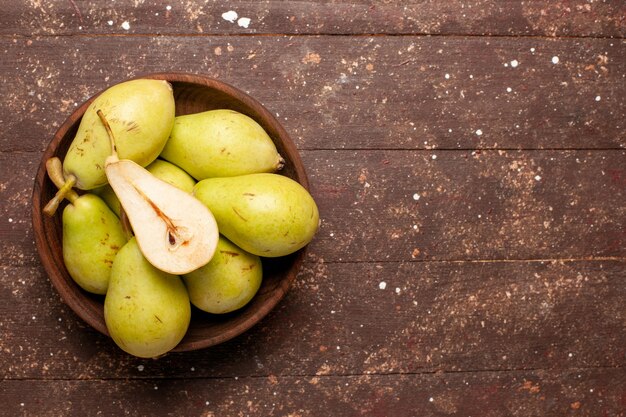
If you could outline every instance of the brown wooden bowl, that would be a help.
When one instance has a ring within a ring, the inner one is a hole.
[[[62,250],[62,235],[61,208],[53,218],[43,215],[42,209],[56,192],[56,188],[46,175],[45,161],[54,156],[63,159],[76,133],[82,116],[95,96],[79,107],[68,118],[58,130],[44,153],[36,175],[33,193],[33,211],[32,216],[36,245],[43,265],[50,279],[66,304],[79,316],[98,331],[108,336],[103,313],[104,297],[91,294],[81,289],[68,274],[63,261]],[[247,94],[223,82],[202,76],[179,73],[159,73],[136,77],[170,81],[173,87],[177,115],[189,114],[213,109],[228,108],[246,114],[258,122],[267,132],[285,160],[285,166],[280,173],[295,180],[308,189],[308,182],[303,164],[296,148],[286,131],[267,109]],[[305,254],[306,247],[293,254],[279,258],[263,258],[263,282],[257,294],[247,306],[235,312],[223,315],[212,315],[193,308],[190,326],[186,335],[174,351],[187,351],[200,349],[224,342],[246,331],[270,312],[284,296],[295,278]]]

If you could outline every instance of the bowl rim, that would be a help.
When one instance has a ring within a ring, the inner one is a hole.
[[[185,83],[198,85],[227,94],[256,112],[259,117],[271,125],[280,141],[282,147],[293,163],[294,179],[308,191],[310,186],[304,165],[295,144],[280,122],[257,100],[243,91],[226,82],[205,75],[179,72],[158,72],[143,74],[113,83],[94,94],[73,111],[59,127],[43,152],[34,182],[32,197],[32,222],[36,248],[41,262],[48,277],[66,305],[77,315],[94,329],[110,338],[102,316],[102,308],[97,308],[95,303],[85,291],[75,284],[76,288],[68,288],[60,270],[66,270],[65,265],[54,256],[50,240],[45,232],[43,215],[41,209],[45,204],[41,198],[41,193],[47,178],[45,161],[55,155],[62,139],[73,126],[78,123],[89,106],[97,96],[113,85],[136,79],[152,79],[163,80],[173,83]],[[232,327],[211,337],[195,340],[186,340],[187,335],[171,352],[180,352],[202,349],[225,342],[247,331],[268,314],[284,297],[293,283],[306,255],[308,244],[292,255],[294,259],[290,268],[272,291],[272,293],[258,309],[244,320]]]

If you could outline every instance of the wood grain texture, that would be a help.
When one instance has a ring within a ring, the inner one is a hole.
[[[432,151],[428,152],[404,151],[303,152],[305,165],[317,167],[309,171],[314,193],[320,203],[322,226],[311,252],[328,261],[342,261],[504,259],[624,257],[626,202],[623,171],[626,161],[626,151],[481,151]]]
[[[226,343],[199,351],[170,354],[158,360],[135,359],[121,351],[107,338],[91,329],[63,305],[41,268],[5,267],[0,270],[0,295],[5,302],[0,308],[3,319],[0,356],[2,379],[96,379],[157,377],[161,378],[240,377],[315,375],[364,375],[454,372],[507,371],[521,369],[559,369],[621,367],[624,363],[624,309],[626,261],[527,262],[498,262],[328,263],[318,260],[306,263],[294,286],[274,311],[250,331]]]
[[[623,37],[626,32],[626,6],[619,0],[588,1],[584,0],[572,0],[567,2],[506,0],[436,1],[429,0],[391,1],[348,0],[340,1],[266,1],[262,2],[235,0],[225,3],[218,1],[157,2],[138,0],[131,2],[113,2],[102,0],[40,2],[27,0],[17,0],[3,5],[4,24],[0,29],[0,34],[19,35],[144,34],[186,34],[190,35],[221,34],[410,34],[448,35],[453,34],[490,35],[574,36]],[[229,10],[237,13],[231,22],[221,15]],[[237,18],[249,19],[249,24]]]
[[[279,118],[300,149],[618,149],[626,147],[626,129],[623,115],[626,111],[626,49],[620,39],[561,39],[458,37],[269,37],[112,37],[103,42],[101,37],[65,37],[22,39],[0,39],[0,68],[5,98],[0,105],[0,120],[5,128],[0,138],[3,150],[42,151],[60,125],[76,106],[97,92],[130,76],[166,71],[181,71],[207,75],[225,81],[251,94]]]
[[[559,416],[563,415],[608,416],[623,416],[623,387],[626,382],[625,374],[617,369],[580,369],[564,373],[551,371],[528,371],[438,374],[397,375],[313,376],[272,376],[260,378],[212,379],[197,378],[186,380],[137,379],[133,380],[91,380],[3,381],[0,395],[4,410],[9,415],[32,416],[110,416],[131,415],[135,416],[176,415],[213,417],[220,416],[270,416],[315,417],[332,411],[333,415],[350,416],[399,417],[472,416],[499,417],[504,415],[527,416]]]

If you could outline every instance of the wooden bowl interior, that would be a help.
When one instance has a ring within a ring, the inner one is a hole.
[[[62,205],[56,215],[51,218],[43,215],[41,210],[56,192],[56,188],[46,175],[45,161],[53,156],[64,157],[76,133],[81,117],[95,96],[78,108],[59,129],[44,153],[36,176],[33,194],[33,224],[37,248],[43,265],[53,284],[65,302],[84,320],[101,333],[108,335],[103,316],[103,297],[87,293],[78,286],[69,275],[64,265],[62,253],[62,228],[61,217]],[[196,75],[171,73],[146,75],[141,78],[166,79],[173,85],[177,116],[215,109],[226,108],[238,111],[255,119],[268,133],[286,162],[285,167],[280,173],[297,181],[308,189],[308,183],[301,159],[292,141],[279,123],[261,104],[236,88],[216,80]],[[305,248],[292,255],[275,259],[263,258],[263,281],[259,292],[247,306],[235,312],[223,315],[212,315],[193,308],[191,324],[185,337],[173,351],[195,350],[218,344],[237,336],[251,327],[267,314],[282,298],[295,278],[305,253]]]

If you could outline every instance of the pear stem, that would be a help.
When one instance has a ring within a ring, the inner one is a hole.
[[[62,164],[61,160],[57,157],[52,157],[46,161],[46,168],[48,176],[58,189],[60,189],[65,185],[66,181],[63,172]],[[75,191],[70,189],[65,196],[69,201],[73,204],[79,196]]]
[[[111,127],[102,111],[99,108],[96,113],[99,117],[107,132],[110,141],[111,147],[111,156],[115,158],[115,159],[119,159],[115,140]]]
[[[276,171],[279,171],[283,169],[285,165],[285,159],[279,154],[278,153],[278,158],[276,166]]]
[[[68,194],[72,189],[75,184],[77,179],[74,175],[69,175],[67,181],[63,185],[57,192],[53,198],[47,203],[43,210],[44,214],[45,214],[51,217],[54,215],[60,203]]]

